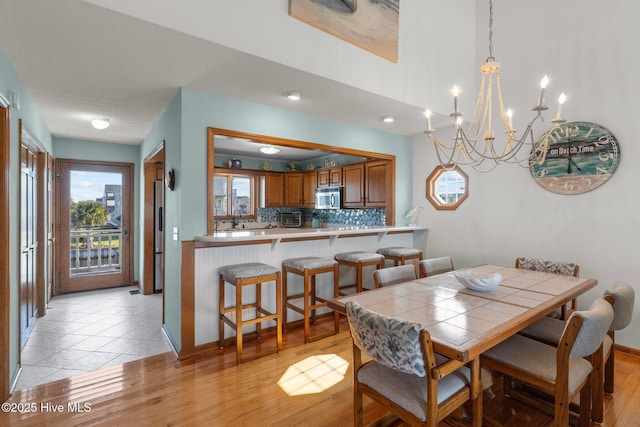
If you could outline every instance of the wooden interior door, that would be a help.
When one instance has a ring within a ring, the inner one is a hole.
[[[144,232],[143,238],[144,242],[143,261],[143,273],[142,290],[143,294],[151,294],[155,292],[155,285],[158,272],[156,268],[155,240],[156,236],[155,230],[156,226],[156,213],[154,208],[155,198],[155,181],[164,181],[164,140],[144,161],[144,205],[143,210]],[[160,273],[164,274],[164,270]]]
[[[59,233],[57,237],[57,255],[58,275],[61,293],[133,285],[133,254],[131,250],[132,235],[131,230],[133,211],[133,164],[125,163],[80,161],[65,159],[56,160],[60,177],[57,195]],[[82,226],[72,225],[71,216],[73,209],[72,204],[84,201],[97,201],[100,197],[99,204],[109,211],[106,222]],[[80,199],[75,189],[83,186],[94,187],[96,192],[88,193],[85,199]],[[117,183],[101,182],[91,182],[92,177],[98,179],[118,179]],[[86,185],[82,182],[76,182],[84,173],[87,177]]]
[[[36,278],[39,266],[38,259],[38,247],[39,243],[37,230],[38,200],[38,152],[36,148],[28,143],[23,126],[21,126],[20,169],[20,179],[19,183],[20,193],[20,213],[19,217],[20,245],[19,301],[20,337],[20,348],[22,349],[26,343],[35,323],[38,312],[37,307],[37,295]]]
[[[54,160],[53,156],[47,155],[46,172],[47,180],[45,192],[46,196],[45,203],[47,228],[45,231],[47,243],[46,260],[46,273],[44,287],[45,294],[44,303],[46,306],[53,295],[55,272],[55,246],[56,234],[55,225],[56,221],[54,205],[54,199],[56,188],[56,178]]]

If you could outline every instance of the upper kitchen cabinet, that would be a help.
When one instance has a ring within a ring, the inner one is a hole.
[[[303,197],[304,187],[304,174],[301,172],[286,172],[283,174],[284,182],[284,207],[302,207],[304,203]]]
[[[283,173],[274,172],[266,173],[265,184],[265,207],[280,207],[284,206],[284,186]]]
[[[387,176],[386,176],[388,161],[374,161],[369,162],[343,166],[344,198],[343,207],[387,207]]]
[[[333,167],[331,168],[318,170],[317,175],[317,187],[322,187],[341,186],[343,183],[343,167]]]
[[[311,208],[315,208],[315,192],[317,188],[317,179],[318,175],[315,170],[314,170],[304,172],[303,183],[303,203],[304,207]]]

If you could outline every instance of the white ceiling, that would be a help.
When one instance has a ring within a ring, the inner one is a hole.
[[[132,144],[139,144],[181,87],[222,95],[293,110],[338,121],[381,129],[404,135],[413,135],[423,132],[425,125],[419,108],[194,37],[78,0],[0,0],[0,39],[2,48],[9,58],[53,135],[59,137]],[[112,126],[102,131],[94,130],[88,122],[92,116],[109,117]],[[294,104],[281,95],[291,88],[300,91],[304,99]],[[381,117],[390,113],[398,119],[391,125],[383,123]]]

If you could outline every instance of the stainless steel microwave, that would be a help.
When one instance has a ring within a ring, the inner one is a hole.
[[[315,209],[341,209],[341,199],[342,189],[339,187],[328,187],[326,188],[320,188],[316,190],[315,195]]]

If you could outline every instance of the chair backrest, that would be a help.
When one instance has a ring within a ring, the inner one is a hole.
[[[585,311],[577,311],[573,312],[566,323],[565,331],[560,342],[565,343],[565,337],[569,332],[568,330],[577,323],[572,321],[578,317],[582,319],[582,325],[575,339],[569,355],[569,358],[586,357],[594,353],[600,346],[605,335],[609,329],[614,317],[613,307],[606,300],[599,298],[594,301],[589,309]]]
[[[611,331],[620,330],[625,328],[630,324],[632,317],[634,306],[635,292],[632,286],[626,282],[615,282],[613,288],[605,291],[605,299],[609,296],[613,299],[612,303],[614,312],[614,318],[610,328]]]
[[[579,275],[579,266],[574,263],[553,261],[526,257],[518,257],[515,262],[515,267],[518,268],[537,271],[548,272],[552,273],[578,277]]]
[[[397,370],[422,377],[426,376],[425,359],[421,348],[420,333],[424,328],[418,323],[400,320],[368,310],[355,301],[348,301],[346,305],[346,313],[354,345],[378,363]]]
[[[452,259],[447,256],[445,257],[432,258],[419,261],[420,273],[421,277],[426,277],[444,273],[449,272],[454,270]]]
[[[374,281],[376,287],[386,286],[416,279],[415,266],[412,264],[390,267],[377,270],[373,273]]]

